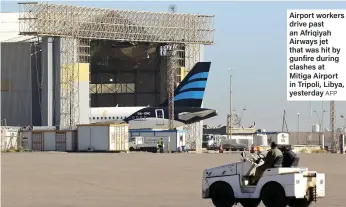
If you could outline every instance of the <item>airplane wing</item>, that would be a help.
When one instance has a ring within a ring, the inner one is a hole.
[[[178,118],[182,120],[186,120],[185,121],[192,119],[192,118],[201,117],[201,118],[206,116],[210,114],[215,112],[217,110],[208,109],[210,110],[205,110],[197,112],[190,112],[192,113],[187,112],[183,112],[178,114]]]
[[[100,121],[93,123],[89,123],[92,124],[97,124],[95,125],[100,124],[123,124],[127,123],[123,120],[102,120],[104,121]]]

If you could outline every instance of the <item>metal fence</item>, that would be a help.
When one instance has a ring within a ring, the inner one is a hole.
[[[322,145],[323,141],[322,140],[322,134],[324,134],[324,144],[325,146],[329,146],[331,143],[331,132],[326,132],[322,133],[318,132],[290,132],[290,136],[289,134],[290,140],[290,144],[293,145]],[[336,136],[339,137],[341,133],[337,133]]]

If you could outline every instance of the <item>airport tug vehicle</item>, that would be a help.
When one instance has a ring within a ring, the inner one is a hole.
[[[241,153],[242,158],[240,162],[235,162],[230,164],[204,170],[202,181],[202,197],[205,199],[211,199],[215,207],[231,207],[239,203],[244,207],[258,207],[261,201],[267,207],[305,207],[310,206],[312,202],[316,202],[318,198],[323,198],[325,195],[325,173],[318,173],[314,171],[310,171],[306,168],[287,168],[281,167],[268,169],[264,172],[262,177],[258,180],[257,184],[253,184],[253,180],[257,167],[261,166],[264,162],[264,156],[259,153],[251,156],[251,158],[247,158],[245,152]]]

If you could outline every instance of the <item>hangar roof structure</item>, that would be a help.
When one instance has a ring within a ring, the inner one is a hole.
[[[213,44],[213,37],[214,31],[213,24],[214,16],[197,14],[188,14],[161,12],[150,12],[138,11],[120,10],[97,8],[36,2],[29,2],[25,3],[19,3],[20,14],[19,18],[20,26],[20,34],[25,35],[50,36],[69,37],[95,39],[106,39],[124,41],[136,41],[153,42],[174,43]]]

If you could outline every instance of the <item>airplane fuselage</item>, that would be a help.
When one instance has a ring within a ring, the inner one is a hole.
[[[169,112],[168,107],[110,107],[108,108],[92,108],[91,113],[90,122],[93,123],[101,122],[116,123],[128,123],[130,129],[169,129]],[[211,109],[202,108],[196,107],[175,107],[174,112],[174,119],[173,124],[174,128],[176,128],[187,124],[191,124],[217,115],[216,111]]]

